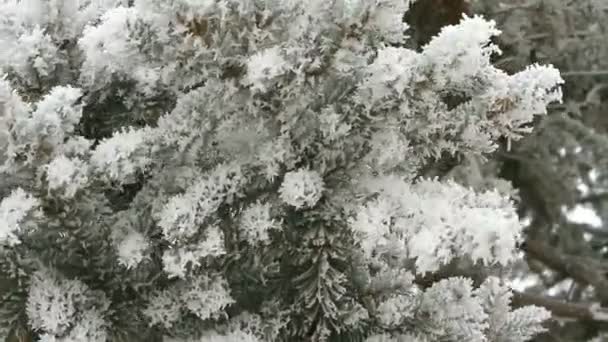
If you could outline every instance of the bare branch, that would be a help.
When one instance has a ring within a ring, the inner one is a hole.
[[[600,193],[592,193],[584,196],[579,199],[580,204],[581,203],[587,203],[608,200],[608,193],[606,192],[602,192]]]
[[[561,252],[541,241],[531,239],[522,244],[522,249],[526,252],[528,256],[540,261],[547,266],[554,270],[568,275],[578,282],[585,284],[592,285],[595,289],[596,294],[602,302],[608,302],[608,281],[605,275],[605,267],[596,260],[582,257],[565,254]]]
[[[608,70],[581,70],[579,71],[565,71],[560,73],[562,77],[583,77],[602,76],[607,76],[608,74]]]
[[[534,9],[539,6],[536,5],[538,4],[532,3],[527,3],[529,4],[514,5],[508,6],[504,6],[501,8],[495,10],[490,14],[495,15],[509,13],[516,10],[530,10]]]
[[[529,305],[534,305],[542,307],[551,312],[554,317],[567,318],[585,321],[607,322],[608,318],[603,309],[599,309],[596,305],[590,304],[573,303],[564,301],[560,299],[527,293],[519,292],[514,292],[512,303],[513,307],[521,307]]]
[[[586,233],[591,234],[596,237],[601,238],[608,238],[608,230],[602,227],[598,228],[594,228],[594,227],[588,224],[578,223],[568,223],[568,226],[573,228],[574,229],[578,229]]]

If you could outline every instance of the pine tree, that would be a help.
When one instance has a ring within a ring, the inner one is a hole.
[[[479,190],[496,186],[516,198],[520,217],[527,222],[522,248],[526,257],[515,265],[517,278],[524,279],[525,286],[514,295],[514,303],[541,305],[552,311],[556,321],[549,326],[549,331],[537,337],[534,341],[544,342],[602,340],[606,339],[606,307],[608,303],[608,283],[606,276],[607,231],[606,158],[608,151],[606,116],[607,47],[606,2],[591,0],[568,2],[556,0],[486,1],[471,0],[474,10],[496,20],[504,32],[496,39],[505,52],[495,58],[495,65],[510,72],[516,72],[535,62],[551,63],[561,70],[566,81],[563,86],[564,103],[549,105],[549,115],[537,118],[534,133],[511,145],[504,143],[491,158],[493,162],[482,164],[479,158],[469,158],[448,176]],[[575,218],[573,212],[586,213]]]
[[[526,341],[543,329],[541,324],[550,314],[535,305],[512,310],[509,286],[496,275],[478,279],[442,275],[455,264],[487,269],[507,267],[514,259],[522,227],[511,199],[496,190],[476,191],[456,183],[421,177],[420,168],[443,155],[463,154],[481,157],[496,150],[498,139],[517,140],[530,130],[526,125],[561,98],[559,71],[551,66],[534,65],[511,75],[492,66],[491,57],[501,51],[491,41],[500,32],[493,23],[475,15],[445,28],[418,52],[408,48],[403,15],[409,8],[406,0],[279,1],[275,0],[142,1],[0,1],[0,67],[5,76],[0,82],[2,172],[0,218],[3,335],[27,332],[37,341],[328,341]]]

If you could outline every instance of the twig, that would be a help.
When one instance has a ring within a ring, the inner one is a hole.
[[[549,32],[538,32],[524,37],[524,39],[531,40],[536,40],[548,38],[555,36],[555,33]],[[594,33],[586,31],[580,30],[578,31],[572,32],[572,33],[569,37],[569,39],[574,40],[583,38],[594,35]]]
[[[515,307],[520,307],[530,305],[534,305],[542,307],[551,312],[553,316],[580,320],[585,321],[608,322],[607,312],[605,308],[601,308],[596,304],[584,304],[567,302],[560,299],[516,291],[513,295],[512,304]]]
[[[601,76],[607,76],[608,74],[608,70],[581,70],[579,71],[565,71],[560,73],[562,77],[582,77]]]
[[[598,265],[598,261],[592,259],[569,255],[557,250],[543,242],[531,239],[522,244],[522,249],[526,252],[528,256],[540,261],[551,269],[568,275],[580,283],[591,285],[595,288],[595,293],[602,302],[608,302],[608,281],[605,276],[602,265]]]
[[[586,195],[580,198],[579,201],[581,203],[587,203],[608,200],[608,194],[607,192],[604,192],[600,193],[594,193]]]
[[[534,3],[529,3],[527,4],[507,6],[506,6],[502,8],[494,10],[491,15],[494,15],[506,13],[516,10],[529,10],[538,7],[538,5]]]
[[[568,226],[573,228],[576,229],[582,230],[583,232],[588,233],[600,238],[608,238],[608,230],[602,227],[595,228],[587,224],[577,223],[568,223]]]

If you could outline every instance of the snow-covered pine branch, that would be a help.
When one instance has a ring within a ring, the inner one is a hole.
[[[421,164],[447,153],[484,154],[495,150],[497,138],[517,139],[529,129],[522,127],[561,97],[559,72],[552,67],[535,65],[511,76],[490,64],[491,55],[500,51],[490,40],[499,33],[493,22],[479,17],[463,17],[460,24],[447,27],[419,52],[404,47],[407,39],[402,17],[408,6],[407,0],[316,0],[306,1],[244,0],[26,1],[0,0],[0,46],[0,122],[3,171],[0,192],[10,194],[0,202],[1,229],[0,271],[19,285],[5,292],[13,304],[0,307],[8,317],[5,332],[23,323],[42,341],[138,341],[163,336],[165,341],[329,341],[336,339],[378,341],[524,341],[539,332],[547,311],[533,307],[511,311],[509,291],[496,277],[476,289],[470,279],[455,276],[423,289],[412,280],[426,272],[434,272],[456,258],[480,261],[484,266],[505,265],[512,259],[521,228],[511,202],[497,192],[477,193],[458,184],[429,179],[414,180]]]

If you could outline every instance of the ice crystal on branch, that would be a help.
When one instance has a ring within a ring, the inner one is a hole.
[[[145,257],[144,252],[149,246],[143,235],[137,232],[133,231],[128,233],[120,238],[121,241],[118,244],[117,250],[118,256],[118,262],[124,265],[125,267],[130,268],[136,267]]]
[[[227,289],[228,285],[225,280],[220,277],[203,275],[192,280],[190,285],[181,298],[184,302],[187,309],[203,320],[216,317],[229,305],[235,303]]]
[[[362,248],[370,255],[380,253],[388,248],[397,249],[388,252],[393,253],[398,252],[416,260],[416,271],[422,273],[435,271],[442,265],[448,264],[455,257],[468,257],[488,265],[496,263],[507,265],[513,258],[521,227],[519,220],[511,203],[497,192],[476,193],[457,184],[426,180],[411,185],[395,177],[387,177],[373,180],[366,185],[368,191],[379,195],[377,199],[364,204],[350,224],[354,232],[359,236]],[[393,244],[397,240],[401,244]]]
[[[117,132],[111,137],[100,142],[92,153],[90,161],[93,167],[112,180],[130,180],[135,173],[145,168],[150,161],[147,155],[147,142],[150,132],[144,129],[134,130]]]
[[[269,230],[280,228],[279,222],[272,218],[270,213],[271,205],[270,203],[263,204],[258,202],[247,208],[241,215],[241,224],[243,239],[252,243],[263,243],[268,241],[269,237]]]
[[[148,305],[142,311],[147,318],[150,326],[161,325],[169,329],[176,321],[178,321],[181,315],[182,305],[178,296],[179,295],[176,291],[164,290],[152,294],[148,299]]]
[[[71,159],[63,155],[61,155],[52,160],[49,164],[46,165],[46,177],[49,184],[49,190],[62,190],[61,196],[69,197],[73,197],[80,188],[86,185],[88,180],[86,172],[87,170],[87,165],[77,158]]]
[[[105,324],[99,312],[91,311],[91,303],[90,291],[84,283],[74,280],[57,279],[52,273],[41,271],[33,275],[28,297],[27,308],[28,317],[33,328],[51,336],[59,336],[67,334],[67,340],[76,340],[80,338],[88,338],[87,340],[99,342],[107,340],[103,331]]]
[[[245,84],[250,85],[252,89],[264,91],[268,88],[273,78],[282,74],[286,68],[286,62],[281,55],[280,47],[274,47],[263,51],[251,57],[247,63],[247,71],[248,73],[245,79]]]
[[[189,269],[197,269],[201,264],[200,260],[206,257],[218,257],[226,254],[223,234],[217,226],[211,226],[206,228],[203,237],[199,242],[175,247],[165,250],[162,256],[163,268],[169,278],[173,277],[186,278]]]
[[[16,245],[20,243],[19,234],[26,233],[26,229],[35,227],[35,222],[28,220],[40,214],[38,210],[39,204],[39,200],[28,194],[22,188],[17,188],[11,192],[9,196],[1,200],[0,205],[0,243],[12,246]]]
[[[322,195],[324,185],[321,176],[317,173],[313,171],[304,169],[290,172],[286,174],[279,191],[282,200],[286,203],[296,208],[311,207],[315,205]]]

